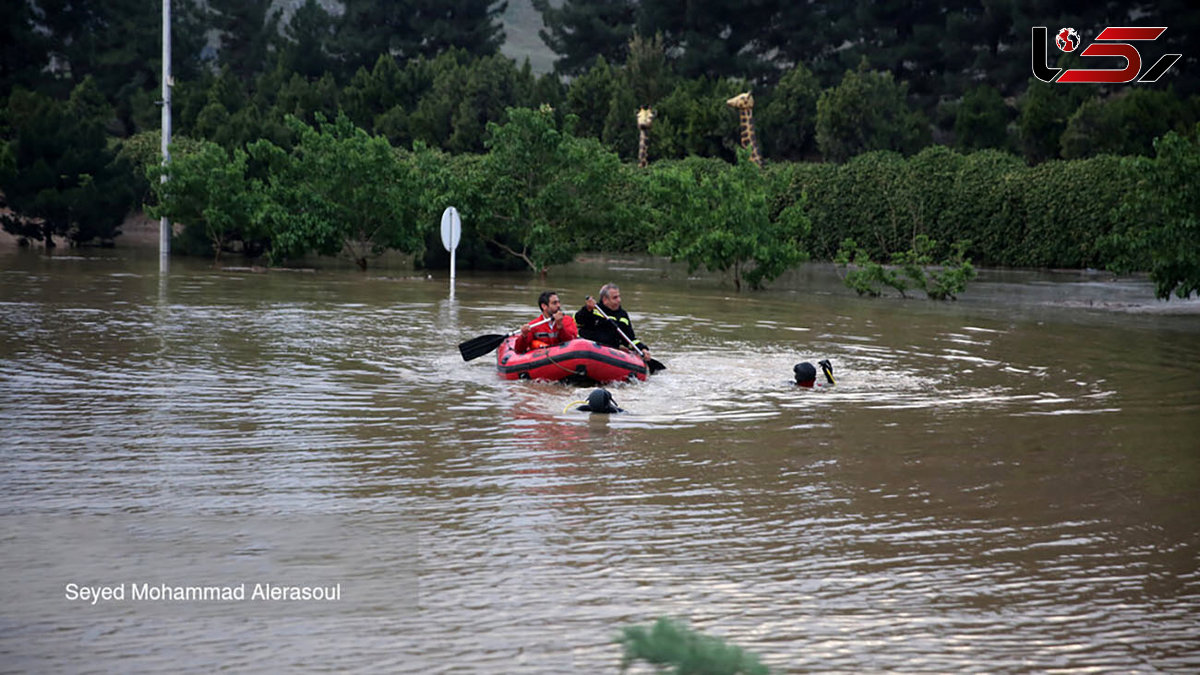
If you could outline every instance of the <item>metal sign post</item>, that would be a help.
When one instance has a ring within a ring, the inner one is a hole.
[[[451,293],[453,294],[456,271],[456,249],[461,238],[462,226],[459,214],[453,206],[445,208],[441,221],[441,239],[444,246],[450,253],[450,271]]]

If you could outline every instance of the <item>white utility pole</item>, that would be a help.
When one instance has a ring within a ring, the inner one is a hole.
[[[170,0],[162,0],[162,105],[161,128],[161,145],[162,161],[165,168],[170,159],[168,148],[171,136],[171,23]],[[169,266],[171,226],[170,221],[164,216],[160,222],[160,273],[167,273]],[[166,181],[165,174],[161,180]]]

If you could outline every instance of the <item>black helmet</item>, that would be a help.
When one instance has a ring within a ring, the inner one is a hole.
[[[811,387],[816,378],[816,369],[811,363],[805,362],[796,364],[793,368],[796,384],[803,386],[807,386]]]
[[[611,413],[624,412],[616,404],[610,392],[602,388],[598,388],[589,394],[586,404],[577,409],[581,411],[607,414]]]

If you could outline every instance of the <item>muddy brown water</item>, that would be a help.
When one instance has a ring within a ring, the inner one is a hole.
[[[612,640],[622,627],[669,616],[755,652],[776,671],[1195,672],[1200,666],[1200,316],[1183,302],[1164,314],[1148,282],[1093,275],[987,271],[957,303],[855,297],[826,266],[809,266],[760,293],[746,293],[654,261],[595,259],[556,272],[549,280],[573,309],[605,280],[616,279],[640,334],[669,369],[645,383],[610,387],[626,414],[592,417],[569,408],[590,389],[498,379],[490,357],[464,364],[454,346],[469,337],[515,328],[529,318],[542,282],[525,275],[461,274],[452,300],[443,274],[220,270],[182,259],[161,279],[154,256],[118,251],[0,252],[0,511],[6,523],[0,641],[5,670],[46,672],[325,669],[412,672],[617,672],[621,653]],[[249,602],[71,601],[65,585],[232,584],[341,582],[347,598],[324,606],[298,601],[265,611]],[[324,546],[337,565],[304,577],[293,559],[270,556],[282,532]],[[832,360],[837,387],[802,392],[789,384],[794,362]],[[129,555],[123,534],[162,524],[148,551]],[[231,545],[197,543],[197,531],[231,531]]]

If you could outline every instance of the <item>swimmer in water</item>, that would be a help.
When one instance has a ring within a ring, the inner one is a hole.
[[[598,388],[589,394],[587,401],[584,405],[577,407],[576,410],[595,413],[607,414],[625,412],[615,402],[610,392],[602,388]]]
[[[836,385],[833,375],[833,367],[828,359],[824,359],[818,362],[826,381],[825,383],[816,383],[816,369],[810,362],[802,362],[795,365],[793,369],[796,385],[807,388],[818,388]]]

